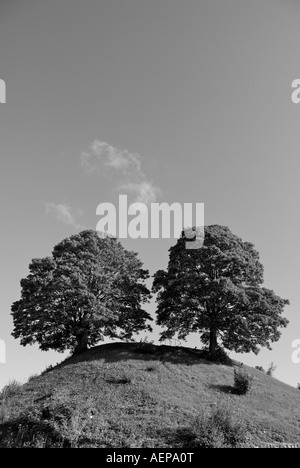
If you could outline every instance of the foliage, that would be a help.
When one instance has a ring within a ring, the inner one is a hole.
[[[150,293],[145,285],[145,281],[149,276],[134,252],[129,252],[114,238],[100,238],[96,231],[89,230],[70,237],[55,246],[51,258],[33,259],[29,267],[30,272],[27,278],[21,280],[21,299],[12,305],[12,312],[14,324],[13,336],[20,339],[23,346],[37,342],[42,350],[52,349],[62,352],[68,349],[82,351],[93,345],[105,337],[125,339],[144,329],[151,330],[150,326],[145,323],[152,318],[141,306],[149,299]]]
[[[253,380],[253,376],[252,375],[241,370],[237,370],[235,367],[234,372],[234,392],[239,395],[244,395],[248,393],[251,389]]]
[[[195,437],[194,446],[198,448],[237,448],[242,446],[246,442],[247,430],[245,424],[234,417],[231,408],[221,405],[212,409],[210,413],[201,413],[193,422],[191,426],[192,431]]]
[[[265,371],[263,367],[261,366],[255,366],[255,370],[256,369],[264,373],[265,373]]]
[[[288,301],[277,296],[272,290],[262,287],[263,279],[263,267],[259,260],[259,255],[251,243],[243,241],[224,226],[213,225],[205,227],[205,237],[203,247],[195,250],[186,249],[184,233],[174,246],[170,247],[170,256],[167,271],[159,270],[154,276],[153,290],[157,294],[157,324],[166,328],[161,335],[161,340],[170,339],[177,333],[179,339],[184,339],[191,333],[199,332],[202,342],[209,345],[210,354],[213,355],[219,344],[230,351],[258,353],[261,347],[268,347],[280,338],[280,328],[286,327],[289,321],[281,316]]]
[[[19,382],[15,380],[11,380],[8,384],[4,386],[0,393],[0,399],[5,400],[10,397],[21,393],[23,388],[23,385]]]

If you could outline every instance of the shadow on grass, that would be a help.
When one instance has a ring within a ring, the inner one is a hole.
[[[136,343],[125,343],[120,342],[116,343],[113,343],[101,345],[90,349],[80,354],[73,355],[57,366],[56,369],[72,364],[83,362],[102,360],[107,363],[111,363],[126,360],[135,360],[150,361],[157,360],[163,363],[165,362],[177,364],[195,365],[204,362],[208,365],[217,363],[210,360],[207,352],[205,351],[193,349],[185,347],[180,347],[161,345],[153,345],[149,343],[144,344]]]
[[[186,427],[182,427],[180,428],[168,428],[158,429],[156,432],[156,437],[169,447],[176,448],[195,448],[197,445],[196,440],[196,436],[190,428]]]
[[[118,385],[125,384],[129,384],[131,383],[131,379],[129,378],[123,377],[125,378],[114,378],[113,377],[105,379],[106,382],[111,384]]]
[[[41,448],[55,447],[60,448],[69,448],[71,445],[69,441],[62,438],[58,431],[53,428],[48,422],[40,421],[35,421],[28,417],[20,416],[19,418],[0,424],[0,448],[20,448],[24,447]]]
[[[233,386],[226,385],[212,384],[208,386],[211,389],[216,390],[220,392],[228,394],[236,395],[238,394]]]

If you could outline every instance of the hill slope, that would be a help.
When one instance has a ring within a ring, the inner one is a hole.
[[[245,422],[248,430],[248,446],[256,446],[269,443],[300,443],[300,392],[293,388],[254,369],[243,367],[254,376],[253,388],[248,395],[240,396],[231,393],[234,368],[211,363],[202,359],[193,349],[117,343],[94,348],[81,355],[73,356],[54,368],[31,380],[23,386],[11,386],[2,392],[0,400],[0,447],[19,447],[24,446],[47,447],[169,447],[185,447],[190,445],[189,426],[199,412],[208,410],[221,404],[228,406],[236,418]]]

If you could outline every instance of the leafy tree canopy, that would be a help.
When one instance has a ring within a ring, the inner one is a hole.
[[[30,272],[27,278],[21,280],[21,299],[12,305],[12,313],[14,324],[13,337],[21,339],[21,345],[38,343],[41,350],[53,349],[61,352],[68,349],[82,351],[95,344],[106,336],[112,338],[131,338],[133,334],[143,330],[152,330],[147,321],[153,318],[141,307],[151,296],[144,282],[149,276],[148,271],[143,269],[136,253],[127,251],[116,239],[107,237],[101,238],[96,231],[88,230],[64,240],[55,246],[51,258],[33,259],[29,267]]]
[[[177,333],[179,339],[185,339],[190,333],[198,332],[202,342],[209,345],[210,354],[214,354],[219,344],[228,349],[238,352],[251,352],[258,353],[261,347],[268,347],[280,338],[280,329],[287,326],[288,320],[282,317],[284,306],[290,302],[279,297],[273,291],[262,286],[263,280],[263,267],[259,260],[259,255],[251,242],[244,242],[226,227],[218,225],[205,226],[205,235],[203,247],[195,250],[189,250],[184,247],[187,240],[183,235],[171,249],[167,271],[158,271],[154,276],[153,291],[158,293],[157,323],[167,329],[161,335],[162,340],[171,338]]]

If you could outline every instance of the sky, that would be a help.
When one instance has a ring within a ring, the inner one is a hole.
[[[23,382],[30,376],[63,359],[65,355],[54,352],[40,352],[37,346],[23,348],[11,335],[13,327],[10,305],[20,298],[20,279],[28,275],[28,265],[32,259],[51,255],[53,247],[63,239],[84,229],[95,229],[100,217],[96,215],[97,205],[106,202],[118,204],[118,194],[127,194],[130,202],[205,203],[205,224],[223,224],[244,240],[254,243],[264,267],[265,286],[291,301],[284,314],[291,322],[271,351],[263,349],[257,357],[252,354],[233,356],[248,364],[266,367],[273,361],[277,367],[275,377],[294,386],[300,381],[300,365],[292,362],[292,341],[300,339],[299,234],[300,105],[292,104],[292,81],[300,77],[299,45],[300,37],[300,3],[293,0],[153,0],[149,1],[133,0],[0,0],[0,78],[6,82],[6,103],[0,103],[0,205],[1,209],[0,254],[0,339],[6,350],[6,363],[0,363],[0,388],[13,379]],[[121,241],[125,247],[136,251],[151,275],[167,267],[169,247],[175,243],[174,239],[130,239]],[[199,347],[199,338],[193,335],[186,344]],[[155,315],[155,299],[146,308]],[[160,333],[156,327],[152,338],[156,341]]]

